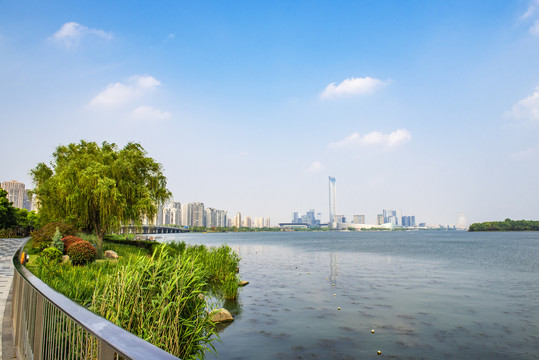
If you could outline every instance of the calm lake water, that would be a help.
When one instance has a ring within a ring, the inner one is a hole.
[[[221,342],[214,342],[220,359],[535,359],[539,359],[539,233],[472,233],[452,231],[425,231],[421,232],[327,232],[184,234],[167,235],[161,240],[176,239],[191,244],[219,245],[228,242],[242,257],[240,275],[251,283],[241,290],[239,301],[225,304],[235,317],[235,321],[221,332]]]

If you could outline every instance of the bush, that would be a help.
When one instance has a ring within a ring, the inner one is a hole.
[[[77,236],[82,239],[94,245],[98,243],[98,239],[99,240],[97,235],[93,234],[78,233]]]
[[[69,248],[74,244],[78,242],[84,241],[84,240],[78,237],[74,236],[65,236],[65,237],[61,239],[63,241],[64,245],[64,253],[67,254]]]
[[[69,255],[70,259],[74,265],[83,265],[95,261],[97,254],[96,250],[93,245],[86,241],[82,240],[73,244],[68,248],[67,255]]]
[[[54,235],[52,241],[52,247],[56,248],[57,249],[62,253],[64,252],[64,244],[61,240],[62,236],[58,227],[57,227]]]
[[[50,247],[45,249],[44,249],[41,255],[45,260],[49,262],[58,263],[61,261],[63,253],[58,249],[54,247]]]
[[[53,237],[57,227],[64,236],[73,235],[77,234],[77,229],[71,225],[66,224],[64,223],[54,222],[46,225],[40,229],[35,231],[31,233],[32,241],[32,248],[34,253],[42,251],[50,246],[52,242]]]

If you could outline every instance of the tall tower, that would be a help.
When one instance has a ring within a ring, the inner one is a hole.
[[[329,176],[329,223],[330,223],[334,222],[334,218],[336,213],[336,188],[335,181],[336,183],[335,177]]]

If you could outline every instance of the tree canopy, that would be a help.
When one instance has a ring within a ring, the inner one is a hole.
[[[505,221],[486,222],[480,223],[475,223],[469,226],[469,231],[539,231],[539,221],[525,220],[519,220],[515,221],[510,219],[505,219]]]
[[[0,229],[8,229],[13,227],[17,225],[17,210],[7,198],[8,193],[4,189],[0,188]]]
[[[31,171],[35,185],[33,192],[36,196],[40,207],[40,214],[45,222],[52,221],[64,221],[87,231],[96,233],[101,242],[105,233],[127,223],[133,222],[139,225],[144,217],[151,218],[156,214],[158,205],[172,196],[166,186],[166,179],[162,172],[162,165],[153,160],[139,143],[129,143],[120,150],[115,143],[103,142],[101,146],[94,142],[88,142],[81,140],[78,144],[72,143],[66,146],[58,146],[49,167],[41,162]]]

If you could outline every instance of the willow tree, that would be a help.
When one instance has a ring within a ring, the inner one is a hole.
[[[101,146],[94,142],[82,141],[78,144],[72,143],[66,146],[59,146],[54,153],[50,166],[40,162],[31,172],[35,186],[34,192],[39,203],[41,216],[45,219],[51,221],[63,220],[89,232],[94,232],[98,237],[97,249],[101,252],[103,238],[106,233],[119,228],[121,224],[131,223],[140,224],[144,217],[153,218],[157,211],[157,205],[170,198],[170,192],[166,187],[166,179],[162,172],[162,165],[153,160],[138,143],[129,143],[123,148],[119,150],[116,144],[103,142]]]

